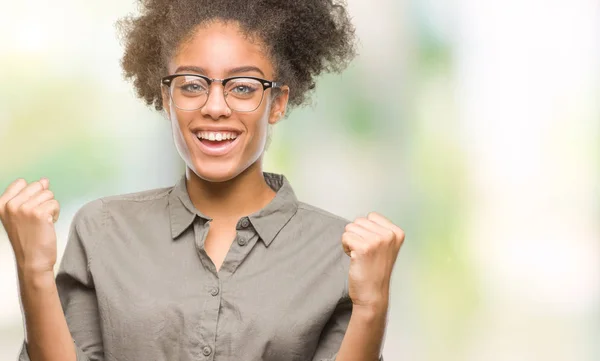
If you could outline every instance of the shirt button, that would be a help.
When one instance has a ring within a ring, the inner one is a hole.
[[[248,243],[247,242],[246,240],[242,238],[238,238],[237,243],[239,244],[237,245],[244,246]]]
[[[209,356],[210,355],[212,351],[211,347],[207,346],[205,346],[202,351],[205,356]]]
[[[215,287],[210,290],[210,294],[213,296],[217,296],[219,292],[219,289]]]
[[[242,222],[241,223],[242,227],[245,228],[249,226],[249,220],[247,218],[243,218]]]

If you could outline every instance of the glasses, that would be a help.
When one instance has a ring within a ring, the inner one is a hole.
[[[213,82],[218,82],[222,84],[223,88],[223,94],[228,107],[232,110],[240,112],[251,112],[257,109],[262,102],[265,90],[271,88],[279,88],[284,84],[281,82],[275,82],[255,77],[232,77],[224,79],[213,79],[197,74],[175,74],[161,78],[161,84],[168,87],[170,96],[176,108],[186,111],[193,111],[202,108],[207,102],[210,92],[210,87]]]

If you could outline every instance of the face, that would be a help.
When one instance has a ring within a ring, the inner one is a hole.
[[[262,170],[262,160],[266,144],[269,124],[274,124],[283,118],[288,99],[289,89],[284,86],[277,97],[272,97],[272,89],[266,89],[261,104],[256,110],[249,112],[241,112],[230,109],[225,99],[223,84],[214,81],[209,87],[208,99],[201,109],[190,111],[182,110],[176,107],[170,96],[169,88],[163,85],[163,106],[172,125],[174,140],[177,150],[189,168],[202,179],[212,182],[223,182],[233,179],[241,173],[253,168]],[[169,74],[185,73],[199,74],[211,78],[222,79],[234,76],[256,77],[272,81],[275,72],[273,64],[260,42],[245,36],[236,23],[211,22],[196,29],[191,39],[182,44],[168,65]]]

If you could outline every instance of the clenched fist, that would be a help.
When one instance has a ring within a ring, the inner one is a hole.
[[[48,179],[44,178],[29,184],[23,179],[18,179],[9,185],[0,197],[0,219],[7,233],[14,252],[19,269],[37,273],[52,272],[57,259],[56,242],[56,236],[54,225],[58,218],[60,210],[59,204],[50,190]]]
[[[375,308],[387,308],[392,270],[405,236],[403,230],[381,215],[375,212],[371,212],[367,216],[358,218],[353,222],[346,225],[345,231],[342,236],[342,244],[345,252],[350,257],[349,280],[349,295],[354,305]]]

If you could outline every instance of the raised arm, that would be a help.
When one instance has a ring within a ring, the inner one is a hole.
[[[66,251],[58,275],[55,280],[53,270],[56,260],[56,237],[54,226],[59,214],[59,206],[49,188],[49,181],[45,179],[27,184],[25,180],[19,179],[10,185],[0,197],[0,219],[8,235],[15,255],[25,330],[25,341],[18,360],[47,361],[86,361],[90,360],[73,341],[70,330],[79,327],[78,322],[86,322],[85,338],[93,344],[101,344],[94,327],[90,327],[96,320],[97,308],[93,286],[87,267],[86,256],[80,240],[75,221],[72,226]]]
[[[29,342],[29,350],[33,360],[63,361],[76,360],[75,349],[60,304],[57,288],[54,281],[53,268],[56,261],[56,237],[54,225],[59,213],[59,206],[52,193],[48,188],[50,183],[45,179],[28,184],[24,179],[19,179],[9,185],[0,198],[0,218],[8,236],[15,255],[26,333],[25,337]]]
[[[346,225],[346,231],[342,237],[342,242],[345,252],[350,258],[349,274],[348,281],[349,295],[353,305],[349,324],[335,361],[375,361],[381,358],[380,352],[383,345],[389,301],[389,292],[392,272],[401,246],[405,239],[404,231],[380,214],[371,211],[366,218],[360,217],[353,222]]]

